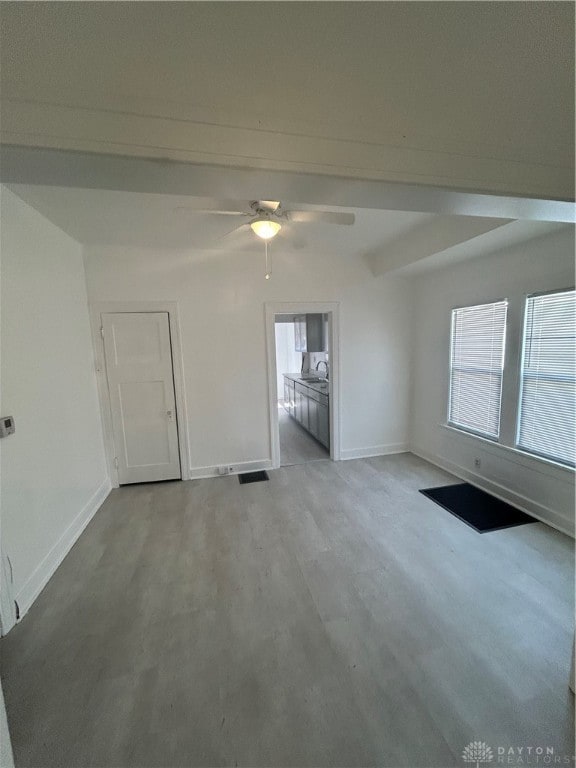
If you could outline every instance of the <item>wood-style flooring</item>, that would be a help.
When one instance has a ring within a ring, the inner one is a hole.
[[[573,755],[574,698],[567,688],[573,627],[573,540],[540,523],[480,535],[417,491],[457,480],[410,454],[344,462],[321,461],[272,471],[269,482],[240,485],[236,477],[134,486],[113,491],[22,622],[1,642],[3,683],[17,766],[49,768],[175,766],[390,766],[464,766],[462,751],[470,741],[484,741],[493,749],[495,766],[498,748],[552,747],[556,756]]]

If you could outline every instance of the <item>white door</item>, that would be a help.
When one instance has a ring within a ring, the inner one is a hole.
[[[169,320],[167,312],[146,312],[142,313],[107,313],[102,315],[102,322],[107,376],[110,396],[112,421],[119,479],[119,484],[179,479],[181,474],[176,416]]]

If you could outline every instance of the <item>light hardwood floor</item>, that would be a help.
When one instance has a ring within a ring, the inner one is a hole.
[[[5,694],[17,766],[116,766],[464,766],[461,752],[472,739],[497,747],[552,746],[556,755],[573,754],[573,698],[567,686],[573,627],[573,541],[541,523],[480,535],[422,495],[417,489],[457,480],[410,454],[347,462],[315,462],[270,472],[270,481],[241,486],[235,477],[127,487],[113,491],[26,617],[1,643]]]
[[[305,430],[281,408],[279,412],[279,428],[280,446],[281,466],[287,466],[319,460],[329,460],[330,456],[328,451]]]

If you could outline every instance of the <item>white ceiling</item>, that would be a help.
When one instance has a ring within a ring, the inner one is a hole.
[[[262,242],[246,227],[244,231],[227,236],[243,221],[236,217],[211,215],[193,210],[190,206],[201,207],[212,203],[211,199],[185,196],[91,189],[28,185],[8,185],[11,190],[66,233],[84,245],[121,246],[125,247],[214,251],[238,251],[262,248]],[[354,212],[357,220],[353,226],[340,226],[320,224],[288,224],[273,242],[272,247],[275,253],[297,249],[303,254],[336,253],[352,257],[361,257],[380,252],[385,253],[388,244],[397,252],[401,238],[431,220],[442,220],[445,226],[450,226],[456,216],[439,216],[435,214],[326,206],[334,209]],[[549,222],[514,221],[486,234],[437,254],[432,255],[398,271],[398,274],[410,275],[464,260],[548,233],[566,225]],[[283,200],[285,209],[323,210],[321,206],[293,204]],[[290,233],[290,238],[283,238],[283,233]]]
[[[186,196],[26,185],[10,185],[10,189],[81,244],[212,250],[239,250],[263,246],[247,226],[240,233],[232,232],[244,223],[241,217],[212,215],[198,212],[192,208],[211,205],[211,200]],[[402,234],[420,222],[432,218],[433,214],[338,208],[356,213],[356,221],[353,227],[321,224],[285,224],[273,245],[275,251],[295,248],[309,252],[337,252],[347,255],[360,254]],[[293,204],[283,200],[284,209],[321,210],[318,206]],[[290,239],[284,238],[284,234],[291,235]]]
[[[345,135],[378,142],[385,133],[401,138],[424,134],[445,146],[458,141],[500,149],[507,145],[516,158],[555,155],[571,141],[572,107],[562,88],[574,78],[567,66],[574,52],[571,3],[252,3],[187,2],[181,3],[11,3],[3,9],[2,96],[126,110],[163,106],[162,113],[211,119],[217,114],[239,125],[258,117],[265,126],[308,130],[311,125],[334,125]],[[489,120],[481,111],[490,104]]]
[[[574,3],[555,2],[292,2],[60,3],[2,3],[1,58],[4,140],[11,143],[184,159],[201,162],[299,170],[524,194],[564,198],[573,181],[574,146]]]
[[[397,270],[394,274],[405,277],[411,277],[497,252],[503,249],[513,247],[537,238],[543,237],[569,225],[549,222],[527,221],[511,221],[502,227],[479,235],[467,241],[458,244],[407,265]]]

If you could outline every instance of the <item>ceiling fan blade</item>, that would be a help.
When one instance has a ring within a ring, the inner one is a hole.
[[[280,201],[262,200],[258,200],[260,201],[255,201],[251,204],[253,208],[255,207],[270,211],[272,213],[276,212],[280,207]]]
[[[175,209],[175,212],[181,214],[207,214],[214,215],[237,216],[249,216],[253,214],[242,211],[226,210],[220,210],[208,208],[200,208],[181,206]]]
[[[225,215],[253,215],[254,213],[250,201],[240,200],[209,198],[210,197],[198,198],[192,197],[186,201],[186,205],[181,205],[174,209],[177,213],[195,213]]]
[[[216,242],[229,242],[236,239],[240,233],[249,232],[249,223],[244,223],[227,232],[223,235],[217,238]]]
[[[287,211],[286,216],[289,221],[301,223],[320,223],[342,225],[353,225],[355,221],[355,214],[351,213],[331,211]]]

